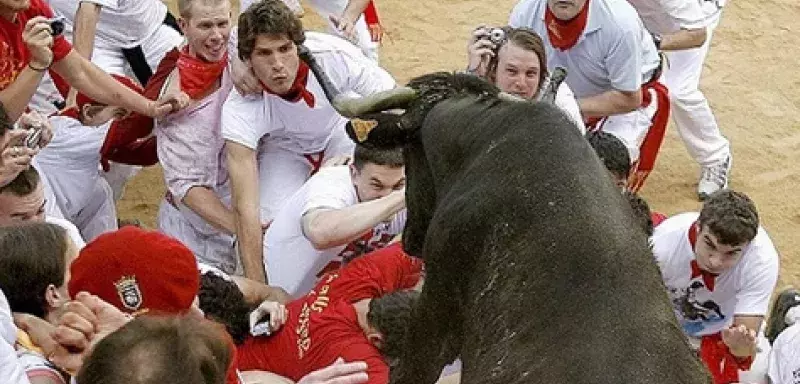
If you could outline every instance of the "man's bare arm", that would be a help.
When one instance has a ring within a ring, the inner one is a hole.
[[[354,24],[360,17],[368,5],[370,0],[349,0],[347,5],[345,9],[342,14],[342,18],[347,20]]]
[[[306,213],[302,219],[303,232],[315,248],[320,250],[346,244],[358,238],[381,222],[386,220],[405,207],[404,191],[395,191],[385,197],[339,209],[317,209]]]
[[[196,186],[189,189],[186,193],[182,202],[211,225],[227,234],[233,234],[236,232],[234,214],[230,209],[224,205],[216,193],[207,187],[201,186]]]
[[[20,73],[16,79],[6,88],[0,91],[0,99],[8,115],[12,122],[18,120],[25,110],[31,99],[35,93],[39,83],[43,77],[44,71],[36,71],[26,66]]]
[[[238,143],[226,141],[225,147],[226,157],[232,190],[232,204],[240,258],[244,269],[244,276],[258,282],[267,283],[263,260],[263,236],[260,218],[260,206],[258,190],[258,177],[256,155],[254,150]]]
[[[698,28],[696,29],[682,29],[676,32],[664,35],[663,34],[660,48],[664,51],[671,51],[682,50],[700,47],[705,43],[707,36],[707,28]]]
[[[88,59],[92,58],[93,49],[97,25],[102,7],[94,3],[85,1],[80,3],[77,11],[75,17],[73,44],[73,48],[82,56]]]
[[[635,110],[642,104],[642,95],[641,90],[631,91],[610,90],[597,95],[585,98],[579,99],[578,102],[581,112],[584,117],[602,117],[627,113]]]

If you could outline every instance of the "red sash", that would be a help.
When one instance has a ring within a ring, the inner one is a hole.
[[[654,167],[660,148],[664,139],[669,118],[670,106],[668,88],[657,80],[652,80],[642,86],[642,97],[643,101],[641,107],[646,107],[653,101],[657,103],[657,108],[655,113],[651,120],[651,125],[640,147],[640,151],[639,160],[633,164],[627,187],[631,192],[638,192],[641,188]],[[655,90],[656,100],[653,100],[649,90]]]
[[[709,370],[712,375],[714,384],[726,384],[737,383],[739,380],[739,370],[749,370],[753,362],[753,357],[750,356],[745,359],[740,359],[732,354],[727,346],[722,340],[720,332],[712,335],[703,336],[699,353],[701,359]]]

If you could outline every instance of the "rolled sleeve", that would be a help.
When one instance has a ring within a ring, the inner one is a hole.
[[[752,245],[754,247],[742,257],[748,257],[752,259],[751,264],[747,265],[743,279],[743,285],[738,293],[734,313],[735,315],[752,316],[765,316],[768,310],[772,293],[777,283],[779,268],[779,257],[771,241],[764,231],[760,230]]]

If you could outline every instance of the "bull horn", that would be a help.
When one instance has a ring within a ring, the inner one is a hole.
[[[526,100],[516,95],[504,92],[499,92],[498,94],[498,98],[502,100],[510,101],[515,102],[523,102]]]
[[[407,87],[399,87],[361,98],[344,96],[336,87],[318,63],[308,48],[301,44],[298,48],[298,55],[308,66],[317,79],[323,89],[326,97],[337,112],[345,117],[350,118],[365,114],[389,109],[400,108],[405,108],[416,96],[416,91]]]
[[[409,87],[398,87],[393,89],[387,90],[363,97],[350,97],[339,95],[332,100],[331,104],[338,113],[345,117],[351,118],[370,113],[399,108],[404,109],[417,97],[417,92],[413,89]]]

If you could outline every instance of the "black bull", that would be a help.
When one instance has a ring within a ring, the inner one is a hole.
[[[405,145],[408,221],[403,237],[406,252],[425,258],[426,282],[412,317],[405,352],[392,373],[392,383],[422,384],[435,382],[444,364],[459,356],[463,361],[462,383],[622,383],[711,383],[707,372],[690,350],[673,313],[644,232],[636,227],[624,200],[592,150],[565,115],[551,105],[500,100],[494,88],[463,75],[435,74],[411,82],[420,95],[406,110],[403,125],[377,128],[370,132],[367,142]],[[430,81],[449,82],[445,89],[425,90]]]

